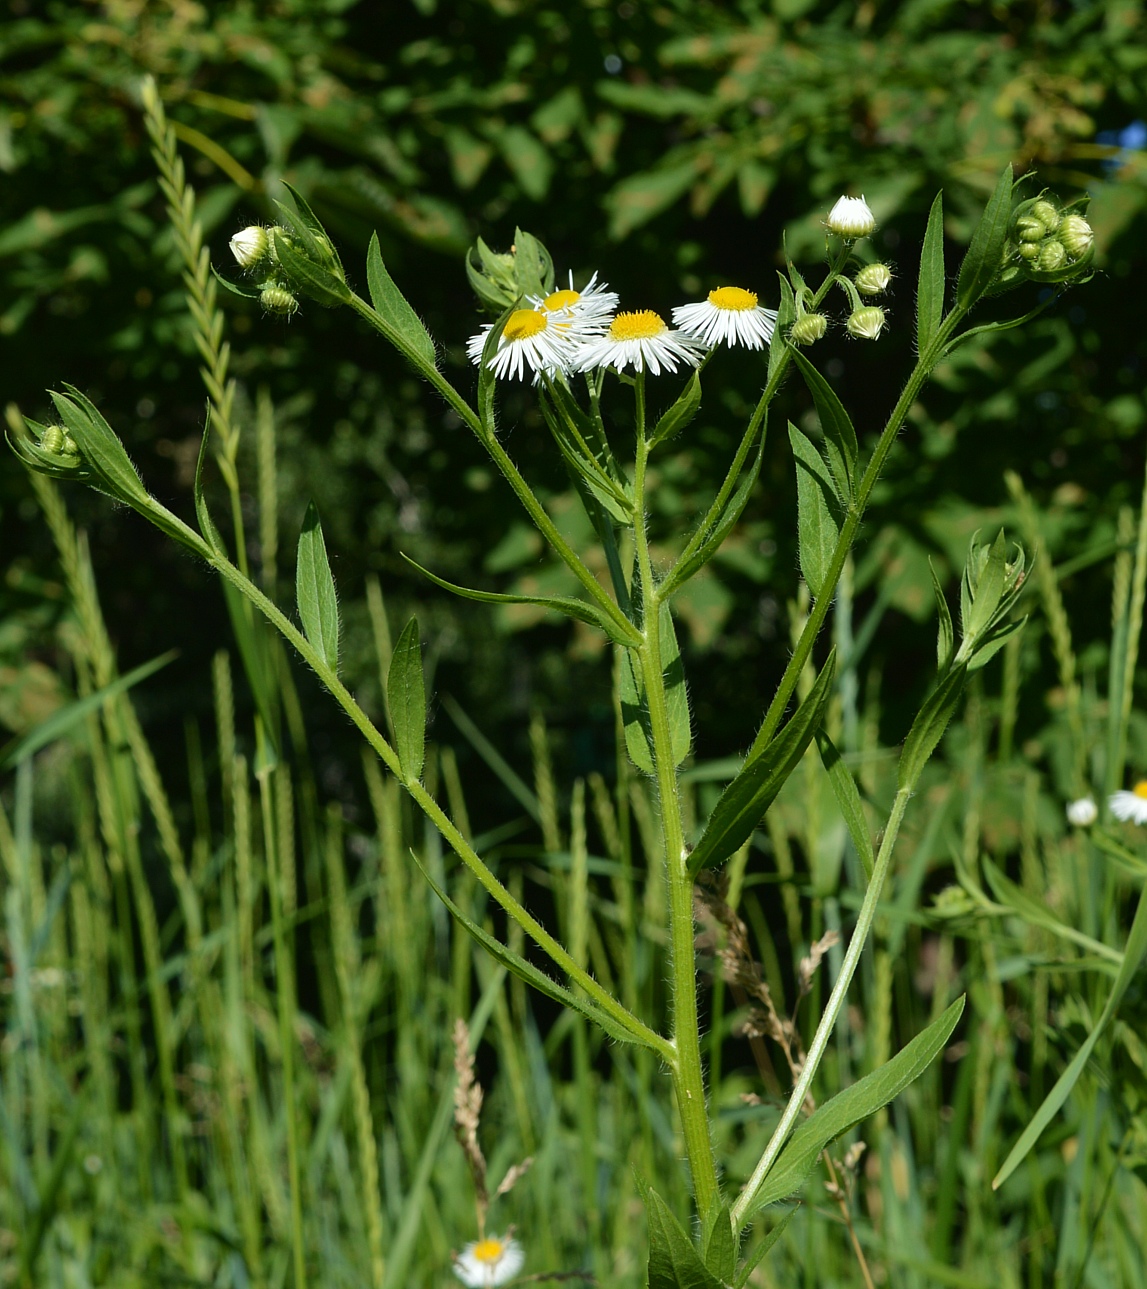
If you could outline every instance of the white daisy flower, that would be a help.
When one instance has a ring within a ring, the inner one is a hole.
[[[1108,799],[1109,808],[1116,819],[1141,825],[1147,824],[1147,780],[1139,780],[1131,790],[1122,790],[1114,792]]]
[[[875,218],[863,196],[856,198],[841,196],[834,205],[828,217],[827,224],[828,230],[850,241],[865,237],[872,233],[876,226]]]
[[[610,291],[605,283],[598,283],[596,271],[588,283],[580,292],[573,288],[573,271],[569,275],[569,287],[557,290],[544,297],[528,297],[534,309],[558,316],[554,319],[574,341],[601,335],[606,329],[619,301],[618,293]]]
[[[699,339],[708,347],[721,343],[729,345],[742,344],[751,349],[760,349],[771,340],[777,313],[759,306],[756,293],[738,287],[723,286],[709,292],[707,300],[673,308],[672,319],[682,331]]]
[[[602,336],[584,341],[575,352],[574,368],[583,371],[610,366],[620,371],[631,364],[638,374],[647,368],[659,376],[662,367],[676,373],[678,360],[692,367],[698,366],[705,351],[704,345],[693,337],[679,331],[672,331],[658,313],[650,310],[620,313],[613,318],[607,331]]]
[[[508,1235],[501,1237],[488,1237],[469,1243],[454,1260],[454,1274],[470,1289],[486,1289],[504,1284],[518,1274],[524,1263],[525,1255],[522,1246]]]
[[[1095,802],[1090,796],[1070,802],[1066,808],[1066,815],[1069,822],[1077,827],[1087,827],[1094,823],[1098,816],[1098,810]]]
[[[498,340],[498,349],[487,364],[499,379],[524,379],[527,368],[536,378],[542,373],[565,369],[572,357],[572,339],[556,322],[555,315],[534,309],[519,309],[511,313]],[[487,325],[467,341],[467,352],[472,362],[479,365],[492,324]]]

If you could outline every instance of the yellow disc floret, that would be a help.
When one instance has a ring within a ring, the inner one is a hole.
[[[1139,780],[1134,786],[1132,790],[1135,796],[1142,798],[1147,799],[1147,780]]]
[[[668,330],[667,324],[656,312],[649,310],[619,313],[611,322],[608,334],[613,341],[627,341],[649,339],[660,335]]]
[[[548,324],[545,314],[534,310],[518,309],[511,314],[503,330],[503,339],[508,342],[528,339],[546,330]]]
[[[710,304],[719,309],[731,311],[746,311],[757,307],[758,299],[756,294],[738,287],[725,286],[710,291],[708,298]]]
[[[472,1255],[479,1261],[485,1263],[495,1263],[500,1260],[505,1251],[505,1245],[503,1241],[496,1238],[487,1238],[477,1242],[472,1249]]]
[[[571,289],[562,289],[554,292],[545,297],[543,304],[544,309],[548,311],[559,311],[570,307],[578,302],[580,298],[580,293]]]

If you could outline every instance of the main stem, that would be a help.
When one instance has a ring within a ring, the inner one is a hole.
[[[671,965],[673,1079],[698,1211],[704,1214],[720,1193],[708,1122],[698,1022],[692,884],[687,865],[675,763],[665,690],[659,600],[649,549],[644,510],[644,495],[648,447],[645,436],[644,372],[636,379],[636,458],[634,488],[635,533],[643,612],[644,644],[638,649],[649,710],[655,772],[657,780],[669,902]]]

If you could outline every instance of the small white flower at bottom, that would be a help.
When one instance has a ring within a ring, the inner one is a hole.
[[[1147,825],[1147,780],[1139,780],[1132,789],[1116,791],[1108,798],[1108,804],[1112,814],[1118,820],[1139,825]]]
[[[698,339],[710,347],[720,343],[730,345],[741,344],[751,349],[760,349],[771,340],[777,313],[759,306],[756,293],[737,287],[718,287],[709,293],[707,300],[673,308],[672,319],[681,331]]]
[[[470,1289],[490,1289],[504,1284],[518,1274],[524,1263],[525,1255],[521,1245],[508,1235],[501,1237],[487,1237],[470,1243],[454,1258],[454,1273]]]
[[[524,379],[527,369],[536,377],[542,372],[551,372],[562,369],[568,364],[572,352],[570,338],[554,325],[550,314],[532,309],[519,309],[511,313],[498,340],[498,348],[487,364],[499,379]],[[479,365],[492,324],[488,325],[467,341],[467,352],[472,362]]]
[[[828,217],[827,224],[828,230],[847,240],[855,240],[870,235],[876,227],[876,220],[864,197],[856,198],[841,196],[834,205]]]
[[[1086,797],[1072,801],[1066,806],[1066,815],[1069,822],[1078,827],[1087,827],[1095,823],[1098,816],[1098,811],[1095,801],[1090,797]]]
[[[695,368],[704,356],[705,346],[693,337],[670,329],[660,315],[650,310],[620,313],[613,319],[604,335],[584,342],[576,349],[574,365],[577,370],[586,371],[597,368],[613,367],[619,371],[631,365],[638,374],[647,368],[658,376],[663,368],[676,373],[678,361]]]

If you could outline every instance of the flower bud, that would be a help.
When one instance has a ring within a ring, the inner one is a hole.
[[[60,426],[48,426],[44,430],[40,440],[40,447],[46,452],[55,455],[62,453],[66,436],[65,432]]]
[[[1066,808],[1066,814],[1069,822],[1078,827],[1087,827],[1095,823],[1098,817],[1098,811],[1095,801],[1089,797],[1084,797],[1071,802]]]
[[[1094,235],[1091,226],[1082,216],[1074,214],[1065,215],[1058,230],[1057,238],[1073,261],[1083,259],[1090,251],[1093,245]]]
[[[1016,220],[1016,233],[1021,243],[1040,243],[1047,234],[1047,230],[1041,221],[1028,214]]]
[[[878,295],[886,291],[891,281],[891,272],[887,265],[880,263],[875,263],[864,266],[855,276],[854,283],[858,291],[863,295],[870,296]]]
[[[1049,240],[1042,245],[1038,260],[1038,266],[1041,272],[1053,272],[1063,267],[1067,260],[1067,253],[1062,243],[1056,240]]]
[[[271,249],[270,239],[266,230],[260,226],[254,225],[246,228],[237,233],[229,241],[231,251],[239,265],[245,269],[252,269],[267,256]]]
[[[284,316],[290,316],[299,308],[297,298],[289,291],[283,287],[275,284],[269,284],[262,289],[260,296],[260,302],[267,311]]]
[[[1061,219],[1060,212],[1052,202],[1046,199],[1038,199],[1031,205],[1029,215],[1040,222],[1049,233],[1055,232],[1059,227]]]
[[[1026,261],[1033,262],[1039,259],[1041,247],[1039,243],[1034,241],[1022,241],[1017,248],[1019,255]]]
[[[795,321],[790,329],[789,337],[792,342],[804,346],[811,345],[823,337],[827,329],[827,319],[822,313],[806,313]]]
[[[870,235],[876,227],[876,221],[864,198],[851,198],[843,196],[837,200],[830,213],[827,222],[828,230],[847,240],[854,240]]]
[[[857,309],[850,315],[846,325],[849,334],[858,339],[876,340],[880,334],[885,324],[885,313],[882,308],[875,306],[868,306]]]

